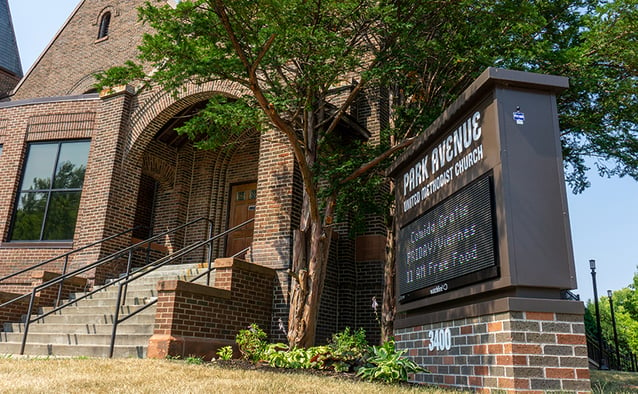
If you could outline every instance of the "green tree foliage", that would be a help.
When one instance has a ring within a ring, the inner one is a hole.
[[[153,0],[140,9],[140,18],[156,32],[145,36],[140,49],[139,64],[131,62],[98,75],[100,88],[137,80],[175,92],[189,83],[199,84],[219,80],[230,81],[245,90],[241,97],[215,99],[180,131],[200,140],[200,147],[209,149],[223,147],[230,136],[251,127],[266,133],[272,130],[289,143],[302,177],[304,192],[300,228],[295,234],[292,275],[294,279],[288,335],[291,345],[306,346],[312,343],[336,209],[364,214],[374,201],[386,209],[392,199],[378,198],[369,190],[382,184],[384,163],[412,142],[488,65],[564,75],[572,80],[572,88],[559,99],[563,146],[569,181],[576,192],[587,186],[585,157],[590,156],[603,160],[596,162],[602,175],[637,175],[636,41],[637,0],[540,0],[529,2],[506,0],[415,1],[411,0],[330,0],[324,1],[280,0],[236,1],[212,0],[180,1],[174,9],[163,1]],[[381,139],[371,144],[343,132],[345,115],[355,100],[365,99],[368,92],[387,92],[393,115]],[[385,294],[383,320],[392,320],[393,294]],[[392,284],[393,260],[390,246],[385,281]]]
[[[636,95],[638,88],[638,2],[634,0],[605,1],[583,0],[554,0],[526,2],[477,0],[473,1],[443,2],[397,2],[404,9],[403,14],[411,15],[406,27],[400,26],[401,45],[394,48],[398,52],[387,65],[397,71],[388,77],[400,82],[402,103],[396,112],[396,137],[401,139],[424,130],[486,66],[495,66],[569,77],[571,87],[558,98],[564,158],[568,180],[574,192],[580,192],[589,185],[586,176],[588,157],[592,159],[601,175],[628,175],[638,180],[638,102]]]
[[[634,354],[638,354],[638,272],[634,275],[633,282],[626,287],[613,292],[612,297],[618,337],[619,347],[630,351]],[[599,298],[599,305],[601,324],[601,330],[603,338],[607,343],[613,346],[614,342],[613,325],[612,325],[610,304],[607,295]],[[586,304],[585,323],[587,334],[597,337],[597,331],[595,317],[595,304],[590,300]]]
[[[244,89],[245,95],[228,99],[215,99],[180,131],[193,136],[208,136],[199,146],[206,148],[222,148],[229,138],[250,127],[263,131],[274,130],[289,143],[301,174],[304,192],[300,228],[295,234],[292,275],[294,279],[288,335],[292,345],[308,346],[314,339],[315,323],[326,267],[336,200],[344,181],[357,166],[356,162],[375,154],[366,153],[376,148],[357,142],[358,137],[342,133],[344,115],[367,81],[364,73],[376,65],[375,54],[381,51],[378,30],[387,13],[386,7],[374,1],[366,0],[316,2],[280,0],[248,1],[197,0],[180,2],[175,9],[163,2],[148,2],[140,10],[140,18],[156,31],[144,37],[139,56],[142,66],[129,61],[125,66],[109,70],[100,77],[102,85],[111,86],[136,78],[176,93],[188,83],[202,83],[219,80],[230,81]],[[337,97],[344,101],[336,106]],[[352,83],[354,77],[361,79]]]

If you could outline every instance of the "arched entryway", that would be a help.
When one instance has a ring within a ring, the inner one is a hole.
[[[259,134],[253,130],[247,130],[222,148],[213,151],[198,149],[188,137],[177,132],[178,128],[205,106],[207,99],[194,102],[187,100],[183,102],[178,101],[168,110],[175,113],[158,127],[152,127],[157,123],[152,123],[144,133],[152,133],[152,137],[145,145],[141,155],[141,169],[134,223],[149,230],[138,230],[136,234],[149,236],[159,234],[201,217],[209,218],[212,228],[212,233],[217,234],[254,216],[256,208],[259,149]],[[213,257],[231,256],[252,244],[253,228],[251,224],[235,234],[220,239],[214,244]],[[169,252],[205,238],[209,230],[205,224],[201,224],[162,238],[155,244]]]

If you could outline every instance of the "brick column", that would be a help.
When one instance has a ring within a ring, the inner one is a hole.
[[[277,283],[274,293],[271,338],[276,341],[286,341],[285,335],[278,328],[280,318],[286,327],[289,309],[289,295],[290,279],[287,272],[290,267],[294,215],[298,215],[297,199],[301,196],[298,187],[300,180],[295,177],[295,164],[293,155],[284,136],[276,131],[269,131],[262,134],[260,145],[257,193],[257,201],[252,249],[252,261],[257,264],[277,270]]]
[[[532,311],[507,311],[497,313],[399,328],[395,333],[398,348],[409,349],[409,357],[432,373],[413,376],[414,381],[449,387],[469,389],[487,393],[496,392],[542,392],[546,391],[581,392],[591,392],[585,332],[582,314]]]
[[[119,86],[110,91],[102,92],[96,120],[97,127],[93,135],[78,218],[75,243],[79,245],[85,245],[133,227],[139,182],[141,172],[139,168],[134,171],[123,165],[124,161],[123,145],[126,141],[133,89],[128,86]],[[74,269],[81,267],[124,247],[130,245],[130,235],[112,240],[74,256],[71,264]],[[115,276],[125,267],[126,261],[122,260],[108,267],[102,266],[86,274],[100,282],[106,278]]]

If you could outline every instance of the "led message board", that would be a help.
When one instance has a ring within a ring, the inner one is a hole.
[[[406,302],[414,299],[436,294],[471,283],[493,277],[498,275],[497,260],[495,249],[495,233],[493,192],[490,176],[484,176],[465,187],[431,209],[411,223],[399,230],[397,264],[400,302]]]

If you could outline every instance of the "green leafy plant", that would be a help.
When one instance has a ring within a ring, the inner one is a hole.
[[[263,353],[267,346],[266,340],[267,336],[266,334],[257,324],[253,323],[249,327],[248,329],[240,330],[236,337],[236,342],[242,355],[244,358],[253,362],[259,362],[263,357]]]
[[[268,345],[264,353],[264,360],[274,367],[283,368],[306,369],[312,367],[311,359],[313,354],[313,348],[306,349],[302,348],[294,348],[290,349],[287,345],[280,343]]]
[[[353,330],[348,326],[341,332],[333,334],[328,346],[330,350],[329,354],[325,354],[321,355],[322,364],[326,368],[330,368],[340,372],[354,371],[364,364],[365,360],[369,353],[369,345],[366,338],[365,329],[361,328]]]
[[[228,360],[232,359],[233,353],[233,351],[232,346],[226,346],[219,348],[216,353],[218,357],[222,360]]]
[[[204,362],[203,358],[194,356],[189,356],[184,359],[184,360],[186,364],[196,365],[200,365],[204,363]]]
[[[406,350],[397,351],[395,347],[394,341],[388,341],[380,346],[372,346],[372,354],[367,360],[367,364],[358,370],[357,375],[367,380],[378,380],[391,383],[407,381],[409,373],[425,372],[427,371],[411,360],[406,358],[401,357]]]
[[[347,327],[341,332],[333,334],[329,345],[334,353],[344,356],[355,358],[362,358],[368,353],[369,345],[366,338],[366,333],[364,329],[360,328],[355,331],[348,327]]]

